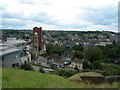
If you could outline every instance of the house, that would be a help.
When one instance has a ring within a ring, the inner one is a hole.
[[[67,66],[71,68],[76,68],[76,66],[79,70],[83,70],[83,60],[76,58],[76,59],[72,61],[70,65]]]
[[[47,64],[47,59],[45,57],[39,56],[37,62],[36,60],[37,63],[35,64]]]

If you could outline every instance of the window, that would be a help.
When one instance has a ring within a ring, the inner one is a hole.
[[[34,35],[37,39],[38,36],[38,33],[36,32],[35,31]]]

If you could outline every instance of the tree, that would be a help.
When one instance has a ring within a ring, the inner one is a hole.
[[[20,66],[21,69],[28,70],[34,70],[30,64],[27,64],[26,60],[25,63]]]
[[[84,57],[82,52],[80,51],[75,51],[73,55],[73,59],[74,58],[84,59],[82,58]]]
[[[118,45],[114,45],[116,44],[112,45],[108,45],[103,48],[103,50],[104,58],[110,59],[108,60],[111,62],[116,59],[120,58],[120,46]]]
[[[112,44],[116,44],[116,42],[117,41],[113,40]]]
[[[115,66],[109,65],[110,66],[106,65],[108,66],[104,65],[105,66],[104,69],[103,75],[107,76],[111,76],[112,75],[113,76],[120,75],[120,67],[119,66]]]
[[[50,44],[46,45],[46,53],[47,51],[48,55],[53,54],[57,54],[61,55],[64,51],[65,48],[61,46],[57,45]]]
[[[102,69],[102,65],[100,61],[94,61],[93,64],[94,69]]]
[[[83,69],[90,69],[90,62],[87,60],[86,59],[83,63]]]
[[[41,66],[39,70],[42,74],[43,73],[45,72],[43,68]]]
[[[56,45],[52,48],[51,53],[56,54],[57,54],[61,55],[64,51],[65,48],[61,46],[57,45]]]
[[[102,50],[100,48],[96,47],[89,47],[85,52],[85,58],[91,62],[98,60],[101,60],[102,58]]]
[[[55,71],[55,74],[61,76],[65,77],[66,78],[67,78],[77,73],[74,71],[65,70],[64,68],[64,70],[60,69],[59,69]]]
[[[51,44],[47,44],[46,47],[46,51],[50,56],[51,51],[53,47],[53,45]]]
[[[107,54],[108,57],[113,58],[119,58],[120,52],[120,47],[116,46],[111,47],[113,48],[108,49]]]
[[[72,45],[72,50],[79,51],[83,51],[84,49],[82,45],[74,45],[73,47]]]

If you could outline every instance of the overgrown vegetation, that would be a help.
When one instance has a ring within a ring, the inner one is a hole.
[[[59,70],[56,70],[54,74],[67,78],[77,73],[76,71],[63,70],[57,69]]]
[[[120,75],[120,67],[119,66],[115,66],[107,64],[103,64],[103,70],[104,68],[103,73],[103,75],[107,76],[111,76]]]
[[[21,69],[28,70],[34,70],[31,65],[26,62],[20,66]]]

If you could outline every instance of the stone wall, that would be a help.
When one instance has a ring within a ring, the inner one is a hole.
[[[87,81],[94,84],[99,84],[106,83],[110,83],[110,84],[114,82],[120,82],[120,76],[111,76],[107,77],[101,76],[80,76],[80,77],[84,83],[84,81]]]
[[[83,80],[81,81],[87,81],[94,84],[100,84],[105,82],[105,77],[103,76],[81,76],[79,77]]]
[[[120,82],[120,76],[108,76],[107,78],[106,76],[106,81],[107,83]]]

